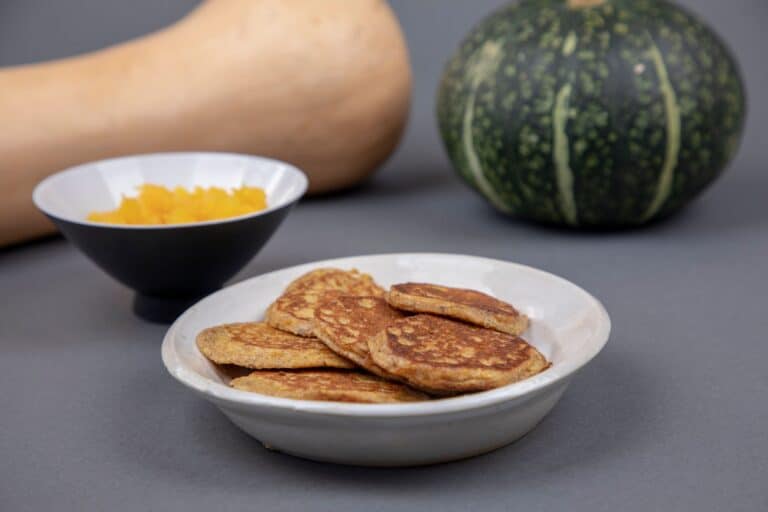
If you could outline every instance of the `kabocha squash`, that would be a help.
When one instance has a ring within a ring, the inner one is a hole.
[[[181,21],[155,34],[94,53],[64,60],[0,70],[0,121],[4,129],[0,142],[0,186],[6,195],[0,205],[0,245],[52,231],[52,227],[33,207],[30,195],[35,184],[49,174],[77,163],[124,154],[180,150],[204,150],[255,153],[289,161],[309,174],[310,192],[319,193],[351,186],[364,178],[391,153],[400,138],[408,113],[411,77],[406,46],[398,22],[384,0],[208,0]]]
[[[674,5],[662,0],[524,0],[499,10],[480,23],[467,37],[446,68],[436,103],[440,129],[448,154],[462,177],[501,211],[542,222],[575,226],[633,226],[670,214],[686,204],[716,178],[737,150],[745,115],[745,93],[737,65],[717,35],[694,16]]]

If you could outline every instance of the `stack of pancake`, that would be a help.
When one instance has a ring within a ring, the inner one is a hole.
[[[490,389],[524,379],[540,372],[550,365],[543,356],[519,336],[528,326],[528,318],[511,305],[478,291],[419,283],[396,284],[387,292],[368,275],[354,270],[323,268],[308,273],[293,281],[269,308],[264,322],[236,323],[207,328],[198,335],[197,344],[202,353],[213,362],[253,369],[249,374],[233,379],[230,384],[234,388],[287,398],[370,403],[415,401]]]

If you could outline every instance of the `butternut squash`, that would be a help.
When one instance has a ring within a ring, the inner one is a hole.
[[[408,115],[411,77],[407,51],[399,25],[388,5],[383,0],[207,0],[182,20],[157,33],[93,53],[62,60],[0,70],[0,123],[4,128],[0,143],[0,187],[7,195],[0,205],[0,246],[50,232],[54,228],[32,207],[31,192],[37,182],[52,173],[78,163],[122,154],[183,150],[211,150],[260,154],[286,160],[302,168],[310,177],[310,193],[321,193],[351,186],[362,180],[392,152],[400,137]]]

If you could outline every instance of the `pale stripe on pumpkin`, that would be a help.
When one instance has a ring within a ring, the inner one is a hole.
[[[475,99],[480,84],[496,71],[503,56],[501,43],[497,41],[487,41],[475,54],[467,73],[471,81],[469,93],[463,117],[462,132],[462,141],[469,169],[479,190],[499,209],[507,213],[511,212],[511,208],[502,201],[486,178],[480,161],[475,150],[472,129],[474,118]]]
[[[659,81],[660,90],[664,99],[666,122],[666,149],[662,168],[653,199],[646,210],[643,221],[649,219],[657,213],[671,194],[675,168],[677,167],[680,144],[681,127],[680,112],[675,91],[669,79],[668,72],[661,53],[650,34],[647,34],[651,44],[648,52],[653,62]]]
[[[570,163],[569,140],[566,132],[566,128],[569,112],[569,99],[572,89],[571,84],[566,83],[559,91],[557,95],[553,112],[553,158],[556,170],[556,178],[560,200],[560,207],[565,220],[569,224],[574,225],[578,224],[578,215],[574,192],[574,178]]]
[[[569,115],[569,100],[572,89],[571,84],[565,83],[557,93],[553,109],[553,161],[555,165],[556,180],[560,202],[560,209],[567,224],[574,225],[578,224],[578,212],[576,204],[574,190],[574,179],[573,172],[570,166],[570,159],[569,140],[566,131],[566,127]],[[578,40],[575,32],[571,31],[566,38],[562,48],[563,55],[568,56],[575,50]]]

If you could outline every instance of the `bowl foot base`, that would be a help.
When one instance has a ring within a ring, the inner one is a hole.
[[[170,324],[182,313],[192,305],[208,294],[215,290],[210,291],[188,296],[176,297],[168,297],[154,296],[137,293],[134,298],[133,303],[133,311],[136,315],[144,320],[155,323]]]

